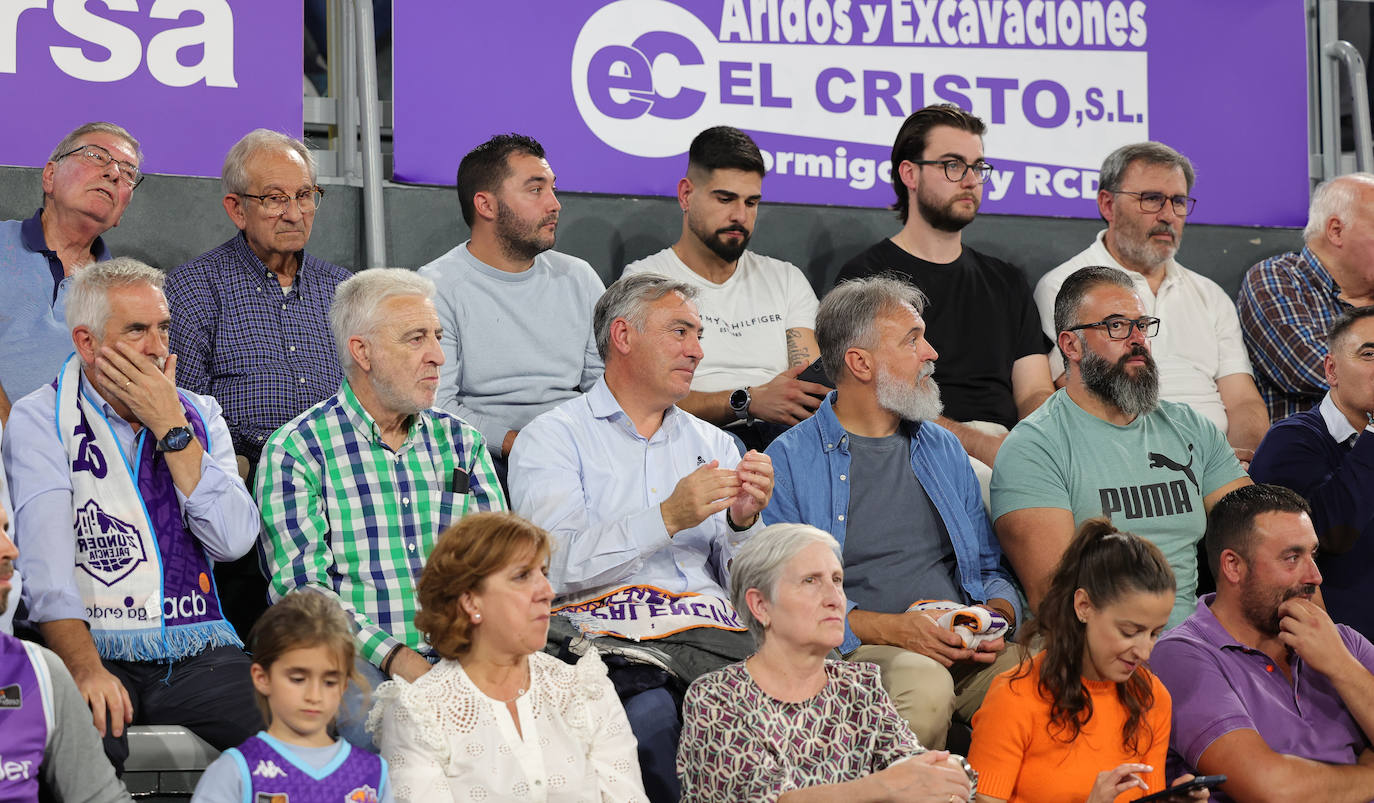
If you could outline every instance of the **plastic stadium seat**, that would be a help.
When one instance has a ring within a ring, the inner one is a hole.
[[[184,727],[172,725],[131,726],[128,732],[129,752],[123,779],[131,794],[144,802],[162,799],[183,800],[190,795],[205,768],[219,755],[219,751]]]

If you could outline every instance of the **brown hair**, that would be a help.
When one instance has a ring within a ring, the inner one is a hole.
[[[367,692],[365,682],[355,668],[355,641],[353,629],[346,614],[337,602],[324,594],[306,587],[292,591],[266,611],[253,626],[248,639],[252,662],[267,671],[283,654],[295,649],[325,647],[337,656],[346,681],[354,683]],[[271,713],[266,696],[255,691],[257,704],[266,722],[271,723]]]
[[[930,130],[938,126],[945,126],[968,132],[981,137],[986,133],[986,126],[980,118],[951,103],[929,105],[916,111],[906,118],[898,132],[891,153],[892,186],[896,195],[896,201],[891,207],[903,223],[907,221],[909,210],[909,191],[898,175],[902,161],[916,161],[924,158],[927,136]]]
[[[543,529],[512,513],[490,512],[465,516],[442,533],[423,570],[417,590],[420,607],[415,616],[415,627],[425,634],[430,644],[442,658],[457,659],[471,647],[471,621],[460,608],[459,601],[463,594],[480,590],[486,578],[531,551],[539,561],[546,558],[550,549],[549,535]]]
[[[1094,607],[1100,609],[1133,592],[1175,594],[1176,583],[1172,570],[1158,547],[1138,535],[1118,531],[1106,517],[1084,520],[1054,572],[1051,583],[1022,642],[1027,645],[1035,635],[1044,635],[1045,653],[1038,686],[1043,698],[1051,703],[1050,727],[1063,742],[1072,742],[1092,716],[1092,701],[1083,685],[1082,673],[1086,634],[1085,625],[1078,620],[1074,607],[1074,592],[1082,587]],[[1149,731],[1145,748],[1140,747],[1145,715],[1155,703],[1149,671],[1142,666],[1125,681],[1116,684],[1117,696],[1128,716],[1122,727],[1122,745],[1129,753],[1144,754],[1158,737],[1168,740],[1168,733],[1158,734]],[[1013,680],[1029,675],[1030,665],[1028,653]]]

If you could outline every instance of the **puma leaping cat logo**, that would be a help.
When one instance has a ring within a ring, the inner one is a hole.
[[[1187,464],[1181,464],[1162,454],[1154,452],[1148,453],[1149,461],[1149,468],[1165,468],[1183,473],[1193,485],[1196,492],[1201,496],[1200,486],[1194,473],[1192,467],[1195,457],[1192,453],[1194,448],[1192,443],[1188,444],[1189,460]]]

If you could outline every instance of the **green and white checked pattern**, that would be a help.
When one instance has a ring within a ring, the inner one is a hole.
[[[362,656],[378,665],[399,642],[420,652],[428,648],[421,633],[415,630],[416,588],[422,569],[440,533],[451,523],[472,512],[508,509],[481,434],[463,421],[436,408],[415,415],[406,443],[395,452],[382,441],[380,429],[345,382],[337,395],[316,405],[273,434],[266,443],[258,469],[255,492],[264,525],[264,546],[271,571],[270,593],[274,602],[293,589],[308,586],[335,596],[354,620]],[[455,475],[463,492],[455,492]]]

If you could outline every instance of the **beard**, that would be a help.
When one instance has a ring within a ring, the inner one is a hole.
[[[520,218],[513,209],[497,198],[497,216],[495,222],[495,231],[505,255],[515,261],[528,261],[553,247],[556,233],[543,233],[543,227],[550,223],[556,223],[559,217],[556,212],[546,216],[536,223],[531,224]]]
[[[1113,242],[1125,262],[1148,267],[1152,270],[1161,266],[1174,257],[1181,241],[1181,232],[1166,223],[1160,223],[1145,231],[1142,237],[1136,238],[1130,235],[1119,235],[1113,238]],[[1167,232],[1173,234],[1173,242],[1169,244],[1158,243],[1150,239],[1154,234]]]
[[[750,230],[738,224],[726,227],[710,232],[704,231],[689,220],[689,227],[695,236],[711,251],[719,258],[725,262],[732,263],[736,262],[747,248],[751,237]],[[739,233],[741,237],[737,240],[726,240],[723,235],[731,232]]]
[[[963,195],[952,198],[943,205],[939,205],[927,199],[919,189],[916,195],[917,211],[925,222],[936,230],[953,233],[960,231],[974,220],[980,204],[979,196],[973,195],[974,207],[968,213],[954,212],[954,204],[965,197]]]
[[[918,422],[933,420],[939,416],[943,410],[938,387],[933,380],[929,380],[924,388],[921,382],[933,374],[935,367],[934,362],[928,362],[921,370],[915,383],[905,384],[893,377],[883,366],[879,366],[875,391],[879,406],[904,420]]]
[[[1269,636],[1277,636],[1281,631],[1279,609],[1282,603],[1289,599],[1296,597],[1312,598],[1318,587],[1314,584],[1302,584],[1297,586],[1286,588],[1276,592],[1268,589],[1260,589],[1247,584],[1242,586],[1240,598],[1243,613],[1247,621],[1261,632]]]
[[[1080,339],[1086,348],[1080,366],[1083,383],[1089,391],[1112,404],[1127,415],[1137,416],[1149,413],[1157,407],[1159,389],[1157,368],[1149,351],[1138,344],[1114,364],[1086,347],[1085,340]],[[1144,356],[1145,363],[1133,377],[1125,367],[1126,361],[1137,356]]]

